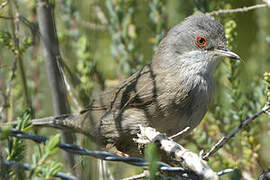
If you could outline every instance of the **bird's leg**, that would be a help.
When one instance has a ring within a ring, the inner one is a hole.
[[[127,158],[128,157],[130,157],[128,154],[124,153],[123,152],[118,150],[113,144],[110,143],[106,145],[106,150],[119,156]]]

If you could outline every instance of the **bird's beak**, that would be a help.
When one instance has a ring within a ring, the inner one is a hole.
[[[215,49],[214,51],[216,55],[224,57],[226,57],[234,59],[240,59],[240,56],[228,49],[223,50],[219,49]]]

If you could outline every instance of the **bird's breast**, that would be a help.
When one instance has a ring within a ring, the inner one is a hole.
[[[159,118],[160,124],[166,125],[159,128],[160,131],[165,132],[169,135],[172,135],[188,127],[192,129],[196,127],[202,119],[207,111],[209,105],[213,97],[214,91],[215,85],[214,87],[215,82],[213,77],[205,77],[198,74],[196,75],[192,75],[187,77],[182,80],[176,82],[175,87],[170,87],[162,93],[160,97],[162,102],[166,102],[166,108],[162,103],[159,110],[164,111],[163,117]],[[175,95],[169,95],[170,93]]]

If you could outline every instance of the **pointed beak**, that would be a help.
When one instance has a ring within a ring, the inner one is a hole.
[[[224,57],[227,57],[233,59],[240,59],[240,56],[228,49],[223,50],[219,49],[215,49],[214,51],[216,55]]]

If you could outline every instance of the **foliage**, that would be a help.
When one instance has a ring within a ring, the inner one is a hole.
[[[51,160],[52,156],[59,150],[57,146],[60,142],[60,134],[56,134],[58,135],[54,136],[47,141],[46,145],[36,145],[31,164],[32,170],[28,174],[20,168],[14,169],[3,166],[3,170],[1,170],[0,177],[3,179],[32,179],[35,177],[40,177],[43,179],[51,179],[55,174],[61,170],[62,164],[58,162]],[[7,145],[5,157],[0,157],[6,159],[9,161],[14,161],[21,162],[25,159],[26,151],[26,144],[25,140],[17,138],[11,138],[6,135],[10,133],[10,127],[3,127],[4,131],[1,131],[0,136],[2,141],[7,141]],[[30,131],[33,127],[32,125],[28,126],[31,119],[31,114],[30,110],[26,110],[22,115],[22,116],[17,119],[18,125],[17,123],[16,129],[21,131],[26,132]]]
[[[0,31],[0,43],[1,43],[5,46],[10,50],[11,50],[13,54],[17,56],[22,54],[26,52],[25,51],[32,45],[32,39],[29,37],[25,38],[22,43],[20,47],[20,49],[16,50],[16,49],[13,42],[12,43],[12,38],[10,33],[5,31]]]
[[[7,136],[5,135],[9,134],[9,131],[10,127],[7,127],[6,126],[5,131],[1,132],[1,140],[7,140],[7,147],[5,150],[7,155],[6,159],[8,160],[21,161],[24,159],[24,152],[26,147],[24,142],[22,139],[14,138],[10,138]],[[27,126],[31,117],[30,113],[27,111],[20,117],[18,117],[17,122],[18,120],[18,124],[16,128],[17,129],[22,131],[25,132],[31,129],[31,126]],[[5,167],[2,173],[1,172],[1,177],[6,177],[4,178],[10,177],[8,178],[13,178],[17,177],[18,179],[22,179],[26,176],[25,175],[24,171],[19,169],[15,171],[11,171],[11,169],[5,169]]]
[[[33,169],[30,171],[29,178],[33,178],[33,177],[38,175],[39,176],[43,179],[51,179],[55,174],[61,170],[63,165],[61,163],[51,160],[51,157],[59,150],[57,146],[60,142],[60,134],[58,134],[56,135],[51,137],[46,144],[42,147],[36,147],[34,153],[32,157],[32,163]]]
[[[142,61],[142,56],[139,56],[136,52],[136,40],[138,36],[137,33],[137,29],[134,23],[134,18],[135,14],[134,13],[136,9],[136,1],[134,0],[125,1],[121,0],[107,0],[106,3],[109,15],[110,15],[110,22],[108,26],[112,39],[112,44],[111,48],[112,54],[114,58],[119,65],[120,71],[123,71],[118,74],[120,77],[124,75],[129,75],[135,72],[136,68]]]
[[[154,1],[150,1],[149,5],[150,11],[150,17],[152,24],[151,24],[152,26],[151,27],[154,38],[152,39],[154,46],[154,50],[160,42],[164,36],[165,32],[165,30],[167,27],[165,13],[165,6],[166,2],[163,0],[152,0]]]
[[[267,97],[270,98],[270,73],[269,72],[265,72],[264,75],[264,81],[266,85],[265,90],[265,92]]]
[[[8,142],[8,147],[7,151],[8,157],[7,155],[7,160],[11,160],[20,161],[22,160],[24,156],[23,153],[25,149],[25,144],[24,144],[22,139],[14,138],[7,138]],[[31,116],[29,112],[27,111],[22,115],[21,119],[20,116],[17,121],[18,121],[18,123],[16,129],[20,130],[24,132],[26,132],[32,128],[32,126],[28,126],[29,122],[31,118]]]

